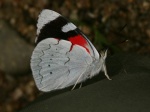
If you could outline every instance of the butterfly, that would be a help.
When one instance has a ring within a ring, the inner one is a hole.
[[[37,30],[37,36],[35,40],[36,46],[32,54],[31,59],[31,63],[30,63],[33,76],[34,79],[37,87],[40,91],[48,92],[54,90],[61,89],[74,85],[73,89],[77,85],[75,84],[81,83],[87,79],[91,78],[96,75],[101,71],[103,71],[106,77],[110,80],[111,80],[108,75],[106,69],[105,60],[107,56],[107,49],[105,52],[101,52],[100,55],[96,49],[90,41],[81,30],[77,28],[74,24],[68,21],[68,20],[58,13],[54,11],[46,9],[45,9],[43,10],[42,10],[38,17]]]

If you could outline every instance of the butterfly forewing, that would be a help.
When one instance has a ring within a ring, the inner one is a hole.
[[[68,40],[75,44],[77,44],[85,48],[90,51],[91,56],[98,60],[99,58],[99,54],[95,48],[89,40],[81,30],[77,28],[74,24],[68,21],[68,20],[58,13],[54,11],[45,9],[40,14],[38,19],[37,30],[37,34],[36,43],[40,42],[40,41],[50,37],[55,38],[61,39]],[[85,43],[81,43],[80,41],[83,41],[84,39]],[[71,40],[70,38],[75,38]],[[77,40],[78,38],[78,41],[74,41]]]

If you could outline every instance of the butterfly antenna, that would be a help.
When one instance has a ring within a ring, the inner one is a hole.
[[[127,25],[127,23],[120,29],[119,33],[124,30]],[[127,38],[125,39],[118,44],[121,44],[129,41],[128,40],[128,39]]]
[[[125,30],[123,29],[127,26],[127,22],[120,30],[119,32],[121,32],[123,30]]]
[[[124,39],[118,42],[116,42],[109,45],[112,46],[120,45],[129,41],[126,37]],[[126,23],[118,32],[117,34],[121,36],[121,34],[120,33],[124,30],[127,25]],[[108,46],[108,48],[109,48],[109,47]]]

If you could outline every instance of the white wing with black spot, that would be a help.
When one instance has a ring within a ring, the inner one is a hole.
[[[93,61],[90,55],[86,51],[85,49],[80,46],[76,45],[74,45],[72,46],[71,42],[64,40],[58,40],[54,38],[48,38],[44,40],[38,43],[38,44],[34,50],[31,59],[31,67],[33,74],[34,79],[37,86],[39,90],[44,91],[50,91],[52,90],[64,88],[75,84],[79,77],[81,76],[81,77],[78,82],[78,83],[83,81],[87,78],[87,74],[85,74],[88,68],[92,62]]]

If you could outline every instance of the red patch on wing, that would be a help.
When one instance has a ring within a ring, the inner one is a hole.
[[[87,50],[88,53],[90,53],[89,49],[87,48],[88,44],[86,40],[83,36],[79,35],[73,37],[70,37],[68,40],[74,45],[75,44],[79,45],[83,47]],[[72,46],[70,50],[71,51],[73,46]]]

